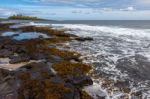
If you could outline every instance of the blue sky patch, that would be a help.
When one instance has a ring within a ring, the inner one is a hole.
[[[60,1],[56,0],[0,0],[0,17],[7,17],[14,14],[22,14],[26,15],[37,16],[43,18],[59,20],[80,20],[84,18],[84,19],[89,20],[128,20],[133,19],[142,20],[146,20],[150,19],[150,0],[58,0]]]

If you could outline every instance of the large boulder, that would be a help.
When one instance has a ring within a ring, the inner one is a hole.
[[[75,40],[80,41],[93,41],[93,38],[89,37],[76,37]]]

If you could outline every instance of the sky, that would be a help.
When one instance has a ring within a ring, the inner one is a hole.
[[[150,0],[0,0],[0,17],[7,17],[16,14],[20,14],[32,16],[36,16],[42,18],[50,19],[55,20],[150,20]]]

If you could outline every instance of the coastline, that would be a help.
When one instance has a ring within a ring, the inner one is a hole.
[[[138,55],[134,55],[131,53],[127,53],[134,56],[128,58],[124,52],[128,48],[133,47],[127,45],[137,44],[136,42],[130,43],[128,40],[134,41],[134,38],[130,39],[130,35],[134,35],[132,33],[140,34],[142,30],[138,30],[127,28],[120,27],[116,28],[117,27],[102,26],[98,26],[74,24],[66,24],[40,21],[22,20],[8,20],[6,21],[1,21],[0,35],[1,39],[0,48],[0,67],[4,67],[3,68],[0,73],[1,81],[0,89],[1,91],[0,95],[2,99],[7,92],[7,90],[10,97],[13,98],[11,95],[17,96],[14,98],[18,98],[18,94],[24,96],[20,96],[20,98],[26,96],[32,96],[29,91],[42,95],[42,99],[46,97],[45,92],[39,90],[47,90],[51,87],[58,90],[56,93],[58,94],[51,99],[61,99],[65,92],[72,94],[64,98],[71,99],[77,98],[79,99],[83,98],[84,99],[88,98],[97,99],[125,99],[148,98],[149,96],[148,86],[149,82],[139,80],[143,77],[150,77],[148,76],[141,76],[149,74],[148,69],[141,68],[138,64],[142,64],[146,67],[149,63],[146,56]],[[123,68],[115,66],[125,66],[129,72],[122,72]],[[139,71],[139,73],[134,76],[134,71],[129,71],[131,70]],[[121,44],[120,46],[116,47],[115,43]],[[55,94],[51,88],[49,95],[51,93]],[[132,68],[137,66],[142,69]],[[52,84],[58,85],[63,84],[63,86],[56,86]],[[137,39],[141,42],[143,42],[141,38]],[[143,46],[147,46],[149,44],[145,43]],[[143,30],[143,34],[148,33]],[[119,58],[119,56],[125,57],[127,58]],[[49,85],[45,85],[47,80]],[[144,47],[141,51],[148,48]],[[112,30],[110,34],[106,33]],[[137,47],[141,47],[141,45],[136,45]],[[68,86],[71,90],[68,92]],[[116,50],[116,48],[120,48],[120,50]],[[133,62],[131,65],[127,63]],[[120,40],[125,40],[121,43]],[[123,36],[124,32],[127,34]],[[131,48],[134,52],[136,50]],[[127,62],[126,59],[131,60]],[[57,89],[63,89],[60,91]],[[18,93],[19,91],[24,93]],[[136,61],[132,60],[135,58]],[[106,45],[108,44],[112,46]],[[144,88],[141,86],[145,86]],[[60,94],[60,96],[56,96]]]
[[[0,34],[6,33],[5,36],[1,36],[0,50],[1,54],[0,53],[1,61],[1,65],[0,73],[2,81],[1,80],[0,89],[1,89],[0,98],[8,98],[13,99],[15,98],[20,99],[24,98],[43,99],[92,99],[92,97],[86,93],[83,89],[84,86],[92,85],[93,83],[91,77],[87,75],[91,70],[92,68],[90,65],[82,63],[82,60],[79,59],[81,53],[65,50],[61,50],[57,48],[57,44],[68,42],[72,40],[84,41],[88,40],[92,40],[92,38],[82,38],[75,35],[68,34],[64,33],[64,30],[58,30],[45,26],[34,26],[34,24],[27,26],[21,26],[13,28],[14,27],[10,28],[10,26],[18,24],[19,23],[4,23],[0,23],[1,28],[0,30]],[[39,34],[37,33],[41,33],[47,35],[47,39],[42,35],[40,35],[30,38],[33,32]],[[31,32],[30,36],[26,35]],[[21,35],[22,32],[25,35]]]

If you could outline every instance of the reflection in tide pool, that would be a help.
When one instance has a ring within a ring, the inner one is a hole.
[[[48,35],[40,33],[34,32],[26,32],[28,33],[24,33],[18,34],[18,35],[13,37],[13,39],[18,40],[26,40],[40,38],[50,38]]]
[[[10,36],[11,38],[11,35],[13,39],[18,40],[27,40],[39,38],[51,38],[47,35],[42,33],[32,32],[25,32],[21,33],[17,32],[4,32],[4,34],[3,32],[1,36],[5,37],[6,36]]]
[[[3,32],[1,36],[12,36],[19,33],[16,32],[4,32],[4,34]]]

